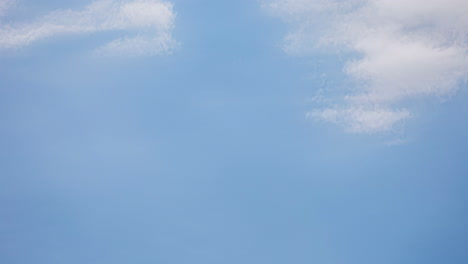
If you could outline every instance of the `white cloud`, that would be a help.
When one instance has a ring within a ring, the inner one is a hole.
[[[352,106],[344,109],[334,108],[328,108],[326,109],[313,111],[307,114],[308,117],[329,122],[346,127],[346,131],[353,133],[365,133],[372,134],[387,131],[393,128],[395,124],[412,116],[407,110],[395,110],[377,107],[367,108],[356,106]]]
[[[99,53],[106,55],[152,55],[170,52],[176,44],[171,35],[174,24],[175,15],[171,3],[163,0],[124,0],[120,1],[100,0],[92,3],[82,10],[60,10],[54,11],[43,17],[37,19],[29,24],[14,23],[0,26],[0,48],[7,49],[14,49],[23,47],[44,39],[57,36],[109,32],[121,32],[124,36],[97,49]]]
[[[464,0],[340,0],[272,0],[264,4],[274,14],[285,20],[291,27],[291,31],[285,38],[285,49],[288,53],[304,55],[313,50],[338,50],[357,55],[355,59],[349,60],[343,66],[343,70],[355,84],[342,98],[340,107],[330,107],[312,112],[310,116],[344,126],[348,131],[356,133],[374,133],[392,130],[395,124],[410,117],[411,113],[405,109],[396,109],[404,105],[409,108],[411,99],[427,96],[446,96],[453,95],[461,84],[468,76],[468,17],[465,12],[468,8],[468,1]]]

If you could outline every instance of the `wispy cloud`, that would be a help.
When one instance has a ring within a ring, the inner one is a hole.
[[[0,18],[5,14],[7,10],[11,8],[15,3],[15,0],[1,0],[0,3]]]
[[[175,17],[172,4],[162,0],[124,0],[120,1],[100,0],[92,3],[81,10],[56,10],[28,24],[18,23],[0,25],[0,49],[16,49],[30,45],[41,40],[58,36],[96,33],[105,32],[121,32],[123,36],[97,49],[98,53],[104,55],[153,55],[170,52],[178,43],[171,37]],[[0,13],[7,8],[8,1],[6,5],[0,5]]]
[[[333,106],[326,106],[311,112],[309,116],[341,125],[348,131],[356,133],[378,133],[392,130],[396,124],[412,116],[409,109],[411,100],[418,97],[431,96],[446,96],[453,95],[468,76],[468,17],[465,12],[468,8],[468,0],[350,0],[346,1],[330,0],[275,0],[264,3],[269,10],[286,21],[291,27],[291,31],[285,38],[285,51],[292,54],[304,55],[313,50],[338,50],[357,55],[354,59],[349,59],[343,66],[343,70],[355,84],[342,98],[338,98]]]
[[[337,108],[329,108],[322,110],[318,110],[308,113],[307,116],[313,118],[333,123],[339,125],[344,126],[348,132],[357,133],[372,133],[388,131],[397,123],[412,116],[406,109],[400,110],[381,108],[377,107],[371,108],[369,106],[363,107],[355,106],[351,106],[343,109]]]

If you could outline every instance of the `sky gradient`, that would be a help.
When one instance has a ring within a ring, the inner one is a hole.
[[[258,1],[247,0],[97,1],[88,0],[0,1],[0,263],[11,264],[231,263],[356,264],[465,264],[468,260],[468,92],[466,88],[466,18],[459,13],[466,5],[465,1],[412,1],[413,5],[402,5],[403,1],[321,1],[304,0]],[[393,59],[377,72],[369,71],[387,50]],[[342,21],[351,21],[356,34],[341,37]],[[367,41],[374,43],[364,32],[376,32],[383,44],[362,46]],[[409,46],[424,54],[414,57],[403,56]],[[387,16],[375,11],[380,8],[393,11]],[[434,55],[443,66],[434,66]]]

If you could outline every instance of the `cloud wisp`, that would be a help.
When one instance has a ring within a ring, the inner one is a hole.
[[[15,4],[15,0],[3,0],[1,1],[0,2],[0,18],[4,17],[3,16],[6,12],[9,9]]]
[[[466,13],[468,1],[462,0],[413,0],[409,2],[404,0],[273,0],[264,4],[273,14],[280,17],[290,25],[291,31],[285,38],[284,50],[290,54],[303,55],[315,50],[348,52],[353,57],[344,63],[343,70],[355,85],[341,98],[337,98],[333,106],[326,106],[308,113],[309,117],[334,123],[342,126],[349,132],[370,134],[391,131],[400,123],[412,116],[410,110],[411,100],[422,97],[433,96],[441,97],[453,95],[468,76],[468,17]]]
[[[97,53],[103,55],[146,56],[168,53],[178,44],[172,37],[175,16],[172,3],[162,0],[123,0],[119,1],[105,0],[100,0],[92,3],[81,10],[57,10],[35,20],[31,23],[13,23],[0,25],[0,49],[16,49],[24,47],[45,39],[59,36],[92,34],[108,32],[114,32],[124,35],[96,49]],[[11,0],[7,0],[6,5],[0,5],[0,13],[6,12]]]

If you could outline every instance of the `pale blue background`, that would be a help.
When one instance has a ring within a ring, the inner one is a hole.
[[[79,36],[44,41],[12,54],[2,54],[0,65],[0,264],[202,263],[385,264],[468,264],[468,94],[464,86],[457,95],[444,103],[439,100],[418,102],[413,106],[416,116],[406,124],[404,138],[407,142],[398,146],[386,146],[384,136],[355,135],[344,133],[341,128],[305,119],[305,113],[315,107],[308,99],[320,88],[332,87],[343,81],[340,61],[330,54],[317,54],[306,57],[287,56],[281,49],[281,40],[288,30],[280,20],[267,15],[257,1],[177,0],[174,7],[178,15],[174,35],[182,45],[170,56],[133,59],[91,58],[89,52],[109,38],[103,35]],[[36,14],[57,8],[85,6],[89,1],[55,1],[33,3]],[[326,84],[316,75],[326,75]]]

